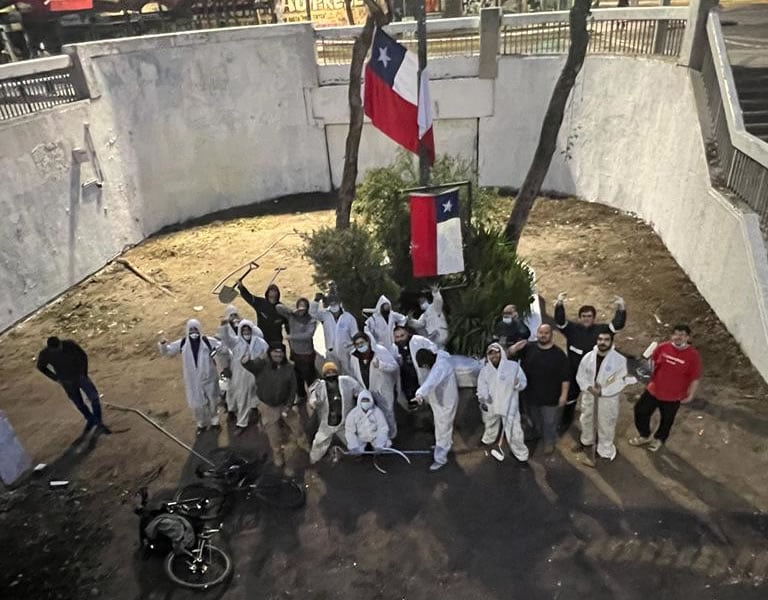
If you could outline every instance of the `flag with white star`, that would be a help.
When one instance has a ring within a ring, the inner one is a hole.
[[[435,153],[432,126],[432,110],[428,86],[429,82],[428,72],[424,71],[419,83],[418,56],[378,28],[371,47],[371,57],[366,66],[364,84],[364,111],[374,126],[390,138],[411,152],[418,153],[420,141],[426,146],[430,164],[434,162]]]
[[[448,274],[464,272],[463,245],[459,206],[459,190],[455,188],[438,194],[415,193],[410,195],[411,225],[411,253],[414,277],[431,277]]]

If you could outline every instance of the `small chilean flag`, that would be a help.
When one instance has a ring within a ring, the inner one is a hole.
[[[371,60],[366,64],[364,86],[364,110],[374,126],[400,145],[410,151],[418,154],[420,139],[426,147],[430,164],[434,163],[435,151],[432,124],[431,103],[429,93],[429,79],[426,70],[422,72],[420,93],[419,94],[418,58],[416,54],[408,50],[380,29],[377,28],[371,48]]]
[[[414,277],[424,277],[463,272],[464,266],[461,225],[459,213],[459,192],[457,188],[438,194],[410,194],[411,228],[411,252]]]

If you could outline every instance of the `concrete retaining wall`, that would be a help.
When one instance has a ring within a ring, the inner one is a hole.
[[[0,328],[6,327],[96,269],[128,243],[137,242],[164,226],[220,210],[289,194],[327,190],[340,183],[347,123],[346,67],[317,67],[311,29],[305,24],[197,32],[83,44],[69,50],[82,67],[92,99],[0,125],[0,159],[5,183],[0,189],[0,206],[8,216],[0,226]],[[768,261],[755,219],[738,211],[711,189],[688,69],[642,57],[589,57],[571,98],[556,154],[544,188],[634,212],[650,223],[764,376],[768,377]],[[563,57],[500,57],[497,80],[477,80],[478,59],[438,59],[431,64],[437,152],[460,156],[476,165],[482,185],[519,187],[537,144],[541,121]],[[70,154],[82,142],[82,123],[90,122],[96,151],[104,171],[104,186],[92,196],[83,193]],[[388,163],[397,148],[366,124],[360,154],[361,171]]]

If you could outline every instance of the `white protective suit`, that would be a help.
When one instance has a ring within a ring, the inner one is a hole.
[[[599,373],[595,373],[597,350],[596,346],[592,351],[588,352],[581,361],[577,373],[576,380],[581,390],[581,443],[586,446],[594,444],[594,419],[595,397],[586,390],[597,382],[601,387],[601,394],[598,400],[597,455],[613,461],[617,452],[614,442],[615,430],[619,412],[620,394],[626,386],[627,368],[626,358],[613,348],[608,351],[601,364]]]
[[[198,427],[206,427],[212,425],[218,425],[219,419],[217,411],[217,405],[220,394],[218,383],[218,372],[211,352],[218,349],[221,344],[217,339],[203,335],[200,323],[195,319],[190,319],[186,325],[186,336],[171,343],[157,344],[162,355],[173,356],[181,353],[182,357],[183,376],[188,405],[192,408]],[[189,332],[193,327],[200,331],[200,341],[196,363],[194,357]]]
[[[408,324],[415,329],[417,333],[422,334],[437,345],[439,349],[444,349],[448,339],[449,333],[446,319],[443,312],[443,302],[442,295],[436,289],[433,293],[433,301],[418,319],[408,319]]]
[[[352,377],[341,375],[338,379],[339,390],[341,395],[342,405],[341,423],[334,425],[328,424],[329,410],[329,402],[326,382],[322,379],[315,381],[309,388],[308,403],[311,409],[317,410],[319,426],[314,438],[310,452],[310,463],[315,464],[326,454],[335,436],[346,446],[344,431],[346,417],[356,404],[356,397],[364,388]]]
[[[481,416],[485,426],[482,442],[488,445],[493,444],[498,436],[500,422],[512,453],[519,461],[526,461],[530,454],[524,442],[524,436],[521,425],[518,393],[526,387],[527,381],[524,373],[518,362],[509,360],[500,344],[494,343],[488,347],[498,349],[501,357],[497,368],[487,359],[479,374],[477,384],[477,394],[480,404],[485,406],[488,410],[481,410]]]
[[[249,320],[244,319],[239,322],[236,336],[228,323],[219,327],[219,335],[223,343],[230,351],[232,355],[231,368],[232,373],[226,398],[227,410],[237,414],[236,427],[247,427],[248,425],[251,408],[255,406],[257,398],[256,382],[254,375],[243,367],[241,360],[247,353],[253,359],[263,357],[269,348],[268,343],[264,340],[262,331]],[[253,334],[249,343],[243,338],[242,333],[244,327],[250,327]]]
[[[366,398],[374,402],[371,393],[364,390],[359,393],[357,404],[347,416],[345,422],[345,432],[348,450],[352,453],[361,453],[365,448],[366,444],[370,443],[375,450],[391,447],[387,422],[382,410],[374,404],[368,411],[364,411],[360,406],[361,401]]]
[[[322,324],[325,339],[326,353],[325,359],[335,362],[339,366],[340,374],[349,374],[350,367],[349,363],[350,353],[353,349],[352,337],[358,332],[358,325],[354,316],[345,311],[341,312],[336,319],[331,311],[326,308],[321,308],[318,302],[310,301],[309,314]]]
[[[373,314],[365,321],[364,328],[364,332],[373,338],[375,342],[389,348],[394,344],[393,332],[396,325],[405,325],[408,321],[407,317],[393,310],[390,311],[388,319],[384,318],[381,313],[381,309],[382,305],[387,304],[392,305],[389,299],[385,296],[381,295],[378,300]]]
[[[437,359],[433,367],[428,370],[428,375],[417,390],[416,395],[425,399],[429,404],[434,416],[436,446],[434,450],[434,462],[440,464],[447,464],[447,456],[452,446],[453,424],[459,401],[459,392],[456,378],[450,356],[446,351],[437,351]]]
[[[230,349],[226,347],[226,351],[221,350],[217,355],[217,364],[222,369],[229,369],[231,372],[232,364],[232,357]],[[224,317],[229,323],[230,317],[234,314],[241,314],[238,308],[231,304],[225,309]],[[229,329],[234,337],[237,335],[236,326],[234,330],[230,325]],[[221,328],[217,337],[221,340]]]
[[[417,335],[411,335],[408,346],[412,362],[416,369],[419,384],[423,383],[429,374],[430,370],[426,368],[419,368],[416,359],[417,351],[423,348],[427,349],[434,353],[439,351],[436,345],[425,337]],[[408,409],[408,402],[412,398],[406,398],[401,385],[400,378],[398,372],[397,381],[397,401],[403,408]],[[394,344],[390,347],[392,354],[400,365],[401,358],[398,347]]]
[[[387,348],[380,344],[374,343],[368,334],[369,343],[374,356],[369,367],[369,385],[367,389],[371,393],[376,404],[384,413],[388,423],[390,440],[397,436],[397,426],[395,418],[395,392],[398,379],[399,368],[396,359]],[[351,374],[361,386],[366,387],[362,374],[360,362],[353,352],[350,357]]]

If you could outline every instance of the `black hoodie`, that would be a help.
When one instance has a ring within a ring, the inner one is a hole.
[[[270,290],[275,290],[278,296],[277,303],[280,299],[280,288],[275,284],[270,284],[265,292],[265,297],[254,296],[240,281],[238,288],[242,297],[247,303],[253,307],[257,315],[257,324],[264,334],[264,338],[268,343],[275,342],[282,342],[283,336],[282,330],[283,326],[287,326],[287,320],[277,312],[275,305],[268,301],[266,298]]]

